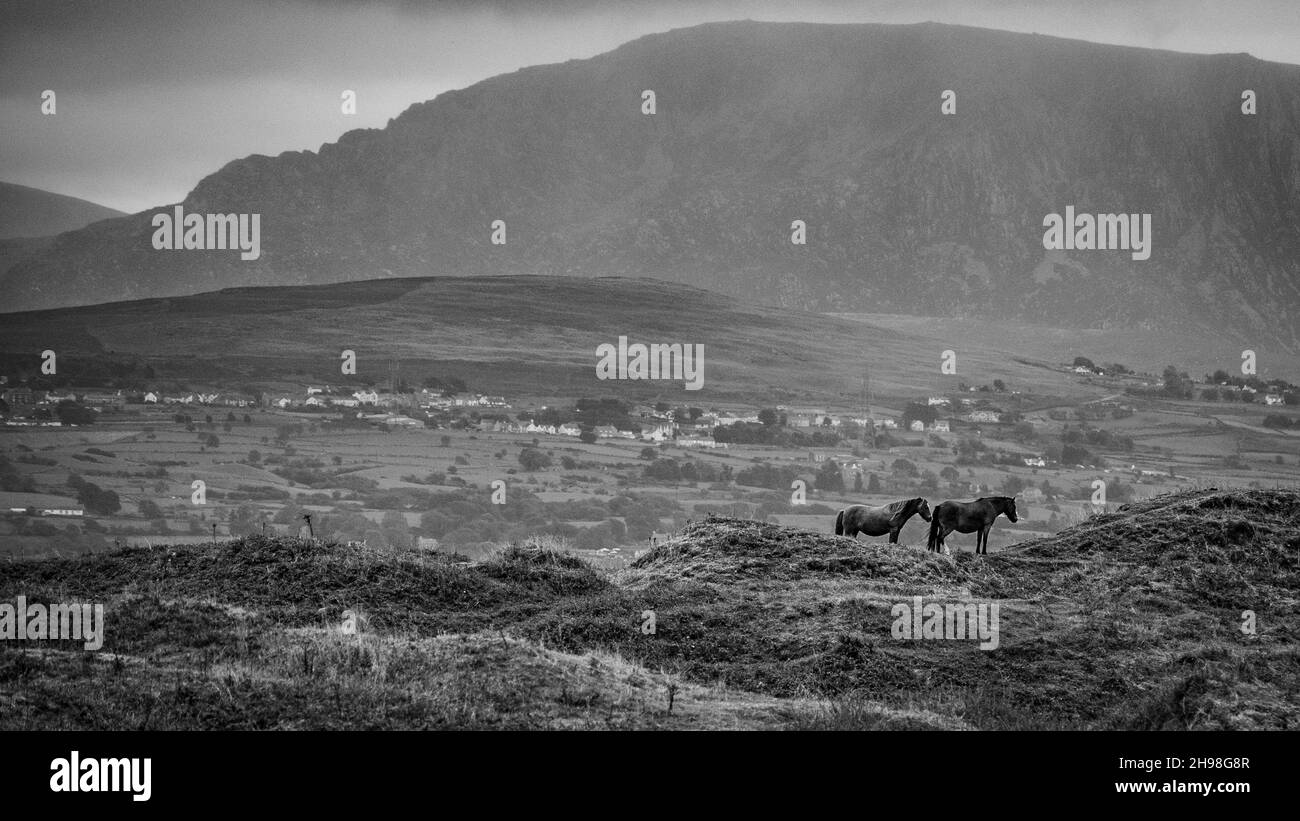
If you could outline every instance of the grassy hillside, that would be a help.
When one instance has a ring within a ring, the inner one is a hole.
[[[1300,492],[1206,489],[1158,497],[991,556],[939,556],[909,547],[864,542],[717,516],[695,523],[618,574],[603,574],[577,559],[537,545],[514,546],[473,564],[440,554],[381,553],[290,539],[250,537],[221,544],[127,550],[78,558],[0,564],[0,601],[97,601],[107,605],[107,637],[101,654],[85,653],[77,643],[3,642],[0,649],[0,728],[395,728],[399,727],[610,728],[1288,728],[1300,718],[1292,695],[1300,681],[1294,602],[1300,583]],[[918,595],[933,601],[998,602],[1001,645],[985,652],[974,642],[892,639],[890,607]],[[1244,609],[1256,613],[1257,635],[1238,630]],[[355,634],[342,630],[346,609],[358,614]],[[647,609],[655,612],[655,632],[643,632]]]
[[[794,310],[748,305],[709,291],[642,278],[501,277],[389,279],[318,286],[229,289],[201,295],[6,315],[0,330],[0,354],[19,359],[36,373],[39,351],[51,347],[58,352],[60,373],[102,376],[112,363],[129,368],[145,362],[161,377],[222,384],[387,381],[390,363],[400,363],[401,375],[417,384],[425,374],[462,377],[475,390],[553,395],[620,394],[706,402],[747,399],[762,403],[841,397],[858,401],[864,362],[870,362],[876,394],[956,387],[956,378],[939,374],[940,353],[953,345],[860,322]],[[596,346],[616,342],[621,334],[633,341],[704,345],[704,390],[685,392],[681,380],[616,382],[595,379]],[[983,384],[999,377],[1028,391],[1031,385],[1055,394],[1096,397],[1102,395],[996,349],[960,347],[960,378]],[[349,381],[340,375],[339,353],[346,348],[357,352],[358,376]]]

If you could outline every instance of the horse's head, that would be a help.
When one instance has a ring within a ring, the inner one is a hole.
[[[930,508],[927,501],[923,498],[918,498],[914,500],[916,507],[916,511],[924,521],[930,522],[932,517]]]
[[[1006,497],[1006,502],[1004,512],[1009,520],[1013,523],[1017,522],[1017,515],[1015,499],[1010,497]]]

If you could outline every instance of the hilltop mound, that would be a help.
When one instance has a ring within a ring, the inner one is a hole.
[[[969,577],[949,557],[906,549],[878,540],[860,540],[788,528],[775,524],[711,515],[702,521],[689,523],[679,535],[659,545],[633,562],[624,582],[631,587],[676,579],[723,584],[750,582],[786,582],[811,579],[848,578],[890,579],[904,585],[945,584],[968,581]]]
[[[319,623],[324,615],[333,620],[345,609],[366,610],[376,628],[388,631],[470,631],[482,628],[502,612],[520,615],[546,606],[561,597],[589,595],[609,588],[609,582],[580,559],[526,546],[515,546],[486,561],[464,566],[442,553],[393,553],[299,539],[253,535],[214,545],[132,548],[82,558],[19,562],[0,569],[0,579],[22,580],[25,590],[60,589],[63,596],[98,598],[143,592],[207,600],[256,611],[280,623],[293,627]]]
[[[24,593],[30,601],[103,601],[108,625],[103,652],[92,657],[70,642],[3,642],[0,649],[0,727],[411,727],[1208,728],[1289,728],[1299,723],[1296,596],[1296,492],[1208,490],[1161,496],[991,556],[937,556],[912,546],[867,542],[717,516],[695,523],[618,574],[606,576],[576,558],[525,543],[471,564],[436,555],[379,552],[289,539],[245,538],[218,545],[125,550],[81,559],[31,560],[0,564],[0,602]],[[976,641],[895,638],[895,608],[916,596],[930,603],[999,607],[996,648],[981,649]]]
[[[1294,567],[1300,552],[1300,490],[1257,490],[1204,488],[1159,496],[1122,505],[1115,513],[1099,515],[1050,537],[1019,544],[1015,549],[1027,555],[1057,558],[1105,553],[1112,558],[1130,561],[1160,562],[1170,558],[1206,561],[1229,561],[1269,567]]]

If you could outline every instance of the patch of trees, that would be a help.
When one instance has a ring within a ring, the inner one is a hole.
[[[793,467],[762,462],[735,472],[735,484],[777,490],[789,490],[792,483],[801,476]]]
[[[935,408],[926,404],[914,402],[909,402],[904,410],[902,418],[904,426],[910,426],[912,421],[920,421],[927,426],[931,425],[938,419],[938,413]]]
[[[518,460],[522,468],[526,471],[533,472],[545,469],[551,467],[552,463],[551,457],[540,450],[532,447],[522,448],[518,456]]]
[[[98,416],[94,411],[71,400],[62,400],[56,407],[56,414],[60,422],[65,425],[76,425],[80,426],[93,425]]]
[[[21,475],[5,454],[0,454],[0,491],[33,493],[37,490],[32,480],[28,477]]]
[[[113,515],[121,509],[120,499],[116,492],[102,488],[74,473],[69,476],[68,485],[76,491],[78,501],[87,512],[103,515]]]
[[[1132,451],[1134,447],[1133,441],[1130,437],[1114,434],[1107,430],[1096,428],[1067,428],[1062,431],[1061,436],[1063,445],[1071,444],[1075,445],[1084,444],[1103,449],[1114,450]]]
[[[826,428],[813,428],[808,432],[775,425],[765,425],[761,423],[736,422],[729,426],[716,426],[711,433],[715,441],[721,443],[770,445],[781,447],[830,447],[838,445],[841,439],[837,431]]]

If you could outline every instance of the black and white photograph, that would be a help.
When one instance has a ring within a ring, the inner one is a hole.
[[[26,755],[38,793],[146,805],[167,790],[163,759],[101,742],[122,737],[208,749],[208,739],[297,744],[342,762],[353,739],[464,737],[506,751],[506,735],[735,738],[888,731],[957,741],[990,730],[1015,757],[941,754],[992,777],[1104,736],[1120,746],[1079,793],[1180,792],[1236,809],[1261,765],[1232,744],[1300,726],[1300,14],[1292,1],[951,0],[416,2],[412,0],[6,0],[0,21],[0,732],[50,740],[62,756]],[[880,758],[873,775],[928,789],[925,767],[891,763],[884,744],[856,736],[842,749]],[[1193,737],[1216,741],[1180,758],[1177,745]],[[1144,753],[1149,730],[1172,752]]]

